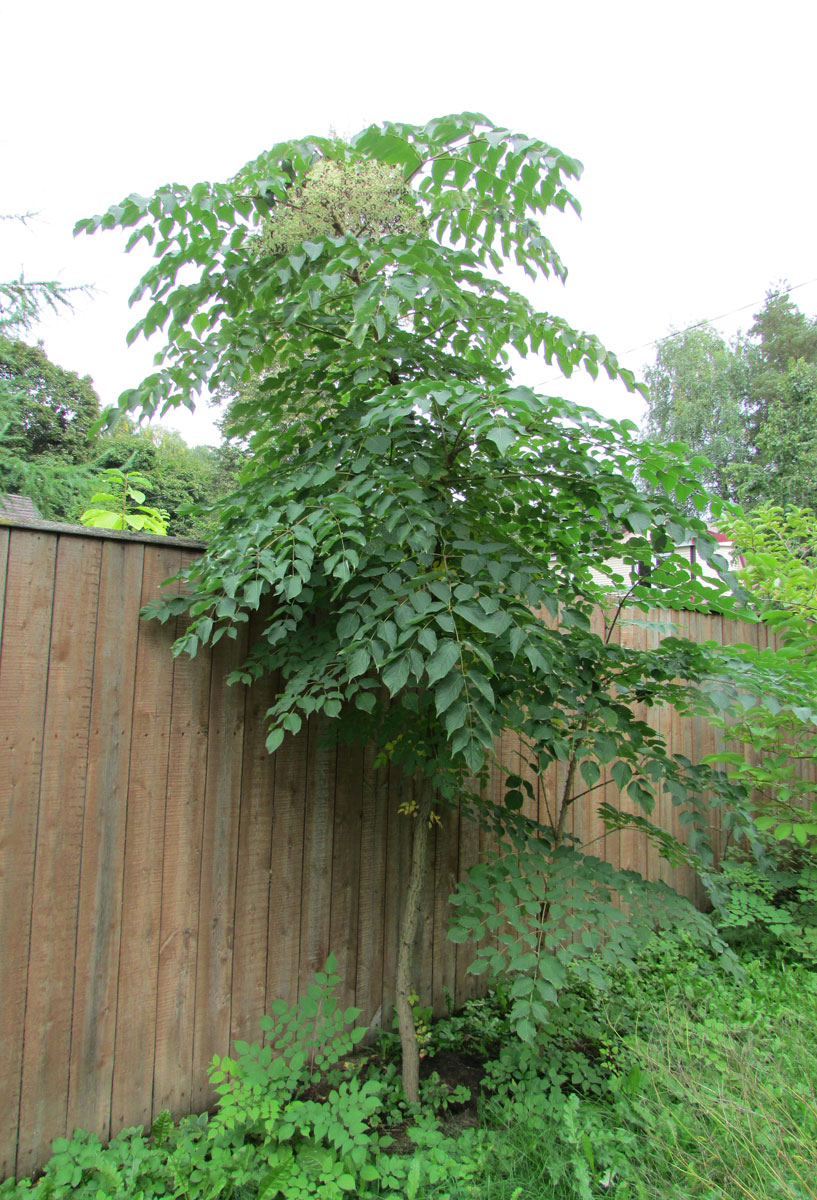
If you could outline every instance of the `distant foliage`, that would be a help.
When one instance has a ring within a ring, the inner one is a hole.
[[[163,428],[138,428],[123,418],[112,431],[99,432],[100,400],[89,377],[81,377],[51,362],[43,347],[0,338],[0,491],[27,495],[47,519],[76,522],[94,503],[92,495],[106,487],[107,471],[134,471],[146,478],[144,501],[149,508],[166,512],[166,533],[207,540],[218,521],[218,499],[233,489],[247,456],[244,450],[232,445],[189,447],[178,433]]]
[[[649,435],[665,442],[685,442],[696,455],[705,456],[710,465],[702,468],[707,486],[719,496],[752,507],[766,504],[817,507],[817,320],[803,315],[783,289],[771,289],[747,334],[740,334],[728,343],[709,325],[673,334],[659,343],[655,363],[644,372],[649,387],[646,429]]]
[[[762,506],[749,513],[723,514],[722,527],[733,537],[747,564],[737,573],[747,589],[757,617],[776,638],[778,646],[757,650],[749,646],[722,649],[722,673],[710,693],[724,711],[716,720],[724,732],[724,749],[709,757],[751,790],[755,824],[763,832],[771,831],[781,843],[792,839],[799,847],[817,846],[817,804],[812,776],[817,763],[817,515],[809,510]]]

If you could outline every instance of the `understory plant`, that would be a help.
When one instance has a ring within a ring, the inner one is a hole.
[[[817,968],[817,859],[812,851],[791,840],[784,842],[761,835],[732,847],[715,874],[705,876],[717,926],[728,942],[744,951],[774,957],[784,961],[802,962]]]
[[[246,683],[274,674],[281,687],[268,713],[270,753],[318,714],[336,722],[343,737],[370,741],[407,782],[406,815],[413,820],[411,862],[403,898],[395,987],[406,1096],[419,1102],[419,1050],[410,997],[416,984],[413,954],[429,854],[429,826],[438,807],[477,793],[502,730],[521,734],[539,771],[557,759],[569,764],[570,783],[542,852],[561,846],[568,808],[599,801],[603,766],[645,816],[664,786],[683,804],[702,784],[633,713],[633,704],[687,706],[690,689],[707,671],[708,652],[672,637],[649,653],[627,649],[590,630],[590,613],[614,588],[642,607],[659,604],[724,611],[729,587],[672,550],[694,537],[699,556],[727,569],[699,513],[713,506],[678,448],[657,450],[637,437],[635,427],[513,382],[510,354],[540,355],[568,375],[579,367],[636,386],[632,376],[598,340],[535,306],[501,278],[509,262],[535,280],[565,279],[565,266],[540,224],[550,211],[580,208],[570,186],[582,167],[547,142],[499,127],[480,114],[465,113],[418,124],[371,126],[348,142],[316,137],[276,145],[224,183],[163,187],[150,197],[134,196],[76,227],[86,233],[122,227],[153,246],[155,260],[133,295],[147,304],[130,337],[168,334],[155,373],[120,399],[120,410],[146,414],[195,403],[203,388],[231,398],[229,428],[251,451],[234,494],[219,502],[218,525],[206,552],[181,573],[182,587],[146,608],[147,617],[190,620],[173,652],[192,654],[238,632],[260,610],[246,661],[232,679]],[[607,923],[603,879],[584,915],[596,931]]]
[[[604,991],[574,967],[531,1042],[518,1039],[509,1026],[510,979],[429,1029],[428,1052],[473,1055],[475,1028],[491,1042],[476,1100],[467,1110],[447,1104],[438,1086],[427,1088],[422,1109],[409,1109],[396,1078],[375,1048],[354,1053],[356,1009],[341,1009],[334,958],[330,959],[295,1006],[277,1003],[256,1044],[238,1044],[232,1057],[214,1059],[210,1074],[220,1096],[213,1113],[174,1120],[169,1112],[159,1113],[150,1130],[126,1129],[106,1146],[82,1131],[54,1143],[54,1154],[38,1180],[0,1183],[2,1200],[132,1197],[238,1198],[274,1200],[338,1200],[349,1195],[367,1200],[611,1200],[724,1200],[815,1199],[814,1148],[817,1143],[817,1060],[812,1033],[817,1016],[817,972],[776,958],[744,957],[739,980],[722,973],[720,957],[702,950],[689,936],[671,930],[643,946],[631,968],[610,967]]]
[[[712,719],[723,731],[723,747],[709,757],[752,792],[752,808],[757,829],[783,842],[792,841],[813,854],[817,844],[817,802],[815,798],[817,756],[817,514],[809,510],[766,505],[747,513],[732,509],[722,514],[721,527],[732,537],[743,564],[736,573],[747,592],[750,607],[745,615],[758,623],[757,644],[747,644],[722,650],[722,676],[714,680],[710,692],[722,711]]]

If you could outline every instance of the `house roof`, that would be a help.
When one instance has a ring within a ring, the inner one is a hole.
[[[23,523],[42,520],[42,515],[30,498],[15,494],[0,494],[0,523],[8,522]]]

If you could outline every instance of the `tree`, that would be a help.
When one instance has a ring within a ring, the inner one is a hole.
[[[28,281],[22,272],[18,279],[0,282],[0,337],[13,339],[22,333],[30,332],[45,308],[57,312],[61,307],[71,309],[76,292],[87,293],[90,289],[85,285],[65,286],[56,281]],[[27,224],[34,214],[0,214],[0,220],[12,220]]]
[[[768,291],[763,309],[755,315],[753,324],[749,331],[752,359],[752,371],[749,385],[748,404],[750,424],[753,433],[756,438],[774,400],[782,399],[781,381],[792,365],[801,362],[812,365],[817,364],[817,320],[808,318],[793,303],[785,287],[781,285]]]
[[[81,378],[75,373],[61,368],[49,360],[42,345],[32,346],[20,341],[10,341],[0,338],[0,379],[13,395],[13,414],[4,437],[5,442],[14,446],[18,453],[29,459],[45,455],[59,457],[75,463],[87,462],[93,450],[91,432],[100,415],[100,403],[89,375]]]
[[[606,594],[592,572],[617,555],[626,560],[633,602],[718,606],[726,587],[690,577],[690,564],[670,551],[693,535],[705,558],[717,551],[700,518],[686,518],[669,496],[706,500],[678,450],[657,452],[634,437],[633,427],[512,383],[507,348],[555,359],[567,375],[578,366],[635,384],[598,341],[539,311],[497,274],[510,257],[532,277],[566,274],[537,220],[551,208],[579,208],[566,183],[581,166],[548,144],[498,128],[479,114],[461,114],[418,126],[392,124],[366,129],[349,145],[319,138],[277,145],[227,183],[164,188],[151,197],[132,196],[103,215],[78,222],[77,231],[131,227],[130,243],[154,241],[156,261],[136,291],[150,303],[131,336],[168,329],[156,372],[120,400],[120,409],[148,413],[194,402],[204,387],[235,392],[254,377],[264,381],[246,402],[251,454],[207,551],[184,573],[185,589],[145,610],[163,620],[187,612],[191,623],[174,648],[180,654],[231,636],[263,604],[265,623],[236,681],[280,672],[281,691],[269,712],[269,751],[317,714],[336,722],[343,737],[369,739],[415,786],[406,811],[415,818],[411,866],[402,913],[396,992],[406,1094],[417,1100],[418,1051],[411,1010],[411,956],[426,865],[428,830],[437,804],[471,800],[474,814],[521,838],[519,845],[562,885],[597,868],[569,847],[564,828],[571,804],[594,802],[604,763],[633,799],[649,811],[656,787],[667,786],[678,803],[691,803],[713,776],[670,758],[659,736],[634,717],[628,702],[688,704],[691,693],[681,680],[701,679],[709,659],[695,644],[670,638],[651,654],[630,651],[590,632],[588,614]],[[274,241],[258,254],[259,230],[292,208],[322,163],[349,168],[372,161],[398,169],[418,217],[395,230],[321,230],[294,246]],[[556,758],[566,762],[569,785],[554,805],[551,829],[536,829],[519,818],[520,782],[511,778],[505,806],[486,813],[474,785],[505,728],[521,733],[537,771]],[[552,938],[566,905],[539,904],[533,961],[513,959],[524,985],[515,986],[515,1019],[524,1036],[552,995],[567,949]],[[596,924],[611,924],[608,888],[632,883],[603,873],[590,887]],[[640,582],[642,566],[652,570],[649,590]],[[180,285],[181,267],[199,276]]]
[[[179,433],[159,427],[139,428],[124,418],[113,431],[98,432],[101,404],[89,376],[82,377],[51,362],[42,346],[0,338],[0,490],[29,495],[46,518],[76,521],[91,502],[91,494],[105,484],[105,470],[136,471],[149,476],[148,505],[167,511],[171,535],[206,538],[215,518],[205,510],[216,510],[218,498],[231,490],[246,454],[236,447],[188,447]]]
[[[729,345],[711,325],[703,326],[672,334],[659,343],[654,364],[645,370],[645,379],[649,389],[646,434],[659,440],[683,442],[711,464],[701,468],[701,478],[709,490],[725,499],[737,500],[737,488],[734,466],[745,462],[750,453],[745,411],[748,367],[742,347],[737,344]]]
[[[34,346],[0,337],[0,490],[29,495],[44,515],[56,519],[69,519],[77,514],[79,505],[91,482],[90,464],[94,447],[93,425],[100,417],[100,402],[89,377],[81,378],[51,362],[41,345]]]
[[[27,281],[22,273],[18,279],[0,283],[0,489],[29,496],[45,516],[58,519],[74,514],[91,481],[87,467],[90,427],[99,414],[99,402],[89,377],[82,378],[51,363],[40,343],[35,348],[19,340],[19,335],[32,331],[44,309],[71,308],[75,294],[91,290],[83,286],[67,287],[55,281]],[[0,217],[27,223],[30,214]]]
[[[167,532],[172,536],[207,539],[211,533],[220,498],[232,491],[245,454],[238,448],[201,446],[189,447],[178,432],[157,426],[137,428],[128,420],[120,420],[115,428],[97,439],[94,461],[96,468],[104,470],[137,471],[149,479],[144,488],[147,505],[167,513]]]
[[[758,506],[817,508],[817,365],[800,359],[791,363],[785,372],[764,372],[766,396],[762,409],[758,407],[757,431],[754,437],[754,455],[735,468],[736,490],[741,503],[750,508]]]
[[[747,335],[738,335],[729,345],[709,324],[673,335],[659,343],[655,364],[646,370],[650,404],[645,428],[649,435],[664,440],[685,442],[694,452],[710,460],[701,477],[719,496],[751,506],[764,503],[814,507],[817,497],[817,322],[800,313],[785,290],[772,288]]]

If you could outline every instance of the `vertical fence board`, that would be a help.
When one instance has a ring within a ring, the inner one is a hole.
[[[356,974],[356,1004],[362,1011],[362,1018],[373,1030],[382,1027],[382,987],[384,940],[384,916],[383,897],[385,885],[388,788],[388,767],[375,767],[375,751],[368,747],[365,753],[363,800],[361,823],[361,850],[358,913],[358,958]]]
[[[673,753],[680,753],[691,759],[696,756],[692,741],[693,721],[683,718],[673,709],[664,707],[658,710],[659,719],[655,726],[672,747]],[[680,817],[687,806],[679,808],[674,804],[671,796],[661,791],[652,820],[662,828],[673,830],[681,841],[687,842],[689,828],[681,822]],[[665,858],[661,858],[654,874],[649,876],[677,886],[678,890],[687,894],[691,881],[691,873],[684,867],[673,867]],[[693,613],[674,614],[672,618],[678,626],[680,635],[694,637],[696,632],[697,615]],[[671,615],[665,612],[660,615],[666,620]]]
[[[474,958],[474,944],[470,941],[456,945],[456,965],[454,999],[455,1007],[459,1009],[469,999],[476,994],[478,977],[468,973],[467,968]],[[470,868],[477,862],[479,849],[479,827],[476,821],[469,819],[468,813],[462,812],[459,826],[459,845],[458,882],[464,881]]]
[[[446,806],[440,810],[441,825],[435,829],[433,937],[433,963],[432,1004],[436,1015],[443,1015],[446,1010],[448,996],[453,1000],[456,988],[456,945],[447,938],[447,931],[451,910],[448,897],[454,892],[458,881],[459,861],[459,833],[460,817],[458,807]]]
[[[10,536],[10,529],[0,527],[0,649],[2,646],[2,635],[6,587],[8,575],[8,556]]]
[[[636,830],[627,830],[619,833],[619,865],[626,870],[635,870],[645,874],[647,866],[647,841],[644,833]],[[611,640],[625,647],[635,649],[644,649],[647,632],[643,627],[636,626],[620,621],[612,635]],[[629,796],[625,790],[620,791],[611,781],[605,791],[604,799],[623,812],[639,815],[644,815],[640,808]],[[642,712],[642,716],[647,716],[646,712]]]
[[[310,732],[306,727],[297,737],[287,736],[273,758],[275,765],[275,799],[272,814],[272,851],[269,887],[269,925],[266,937],[268,959],[266,971],[268,1008],[271,1001],[281,998],[290,1006],[297,1000],[301,938],[301,898],[304,864],[304,845],[308,763],[311,745]]]
[[[422,1008],[433,1004],[434,901],[436,869],[436,855],[437,841],[432,828],[427,839],[427,861],[424,882],[420,900],[420,912],[414,950],[414,960],[417,965],[417,991]]]
[[[406,778],[395,768],[389,768],[386,843],[386,867],[385,884],[382,901],[384,908],[384,945],[382,979],[382,1017],[384,1030],[391,1030],[394,1010],[399,918],[409,876],[411,839],[414,819],[399,812],[400,806],[411,801],[414,793],[412,780]]]
[[[189,1111],[193,1073],[193,1038],[201,876],[201,861],[207,752],[211,664],[211,652],[200,651],[196,658],[179,657],[174,670],[168,764],[168,784],[165,814],[159,956],[157,987],[153,1117],[167,1108],[175,1114]]]
[[[330,722],[321,716],[310,719],[310,748],[304,833],[304,861],[301,900],[300,956],[298,970],[299,994],[303,993],[315,972],[321,970],[329,954],[330,902],[332,886],[332,842],[335,801],[335,783],[338,749]]]
[[[167,774],[174,664],[169,652],[172,629],[152,621],[139,623],[127,805],[118,987],[117,1025],[112,1084],[112,1126],[118,1129],[130,1124],[150,1125],[153,1111],[153,1078],[156,1024],[156,989],[158,969]],[[183,559],[178,549],[153,547],[145,554],[141,604],[156,600],[161,582],[179,570]]]
[[[42,758],[23,1055],[18,1171],[26,1173],[45,1158],[52,1138],[66,1132],[76,936],[96,618],[100,577],[101,542],[89,547],[67,537],[58,541]]]
[[[225,679],[241,664],[246,653],[246,633],[234,640],[224,637],[213,650],[209,711],[209,721],[198,927],[193,1044],[193,1079],[191,1099],[194,1110],[208,1107],[213,1097],[205,1069],[215,1054],[226,1055],[230,1048],[232,969],[237,855],[246,693],[244,685],[226,686]]]
[[[340,980],[339,992],[344,1009],[355,1003],[358,948],[361,835],[363,812],[364,768],[364,751],[362,746],[345,746],[338,748],[338,756],[331,873],[332,884],[330,918],[329,948],[336,955]]]
[[[103,1139],[110,1135],[110,1096],[117,1009],[117,974],[121,917],[126,806],[130,757],[133,701],[144,547],[115,541],[103,542],[92,695],[86,800],[83,833],[67,1129],[79,1127],[96,1132]]]
[[[30,934],[41,763],[56,550],[56,538],[14,531],[8,542],[8,579],[5,588],[2,640],[0,647],[0,780],[4,781],[0,797],[0,929],[3,941],[0,968],[3,980],[0,1019],[0,1177],[15,1175]]]

